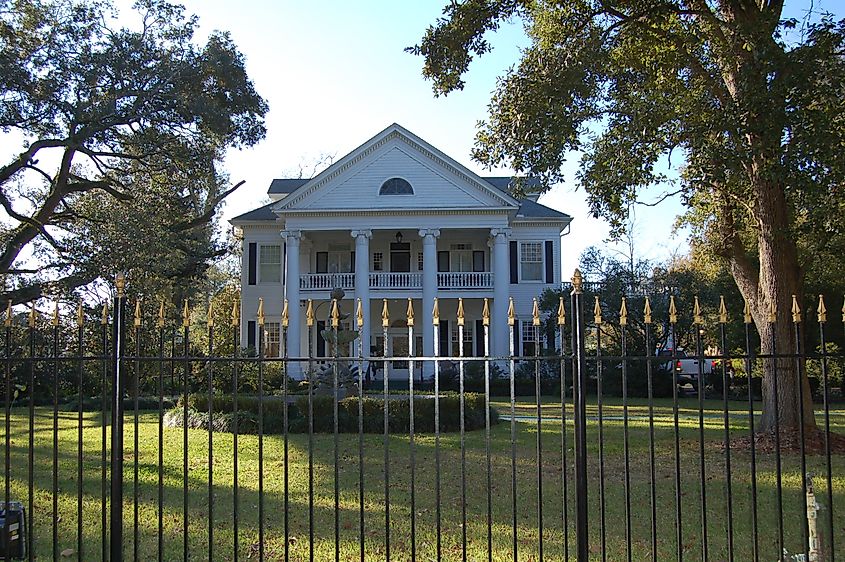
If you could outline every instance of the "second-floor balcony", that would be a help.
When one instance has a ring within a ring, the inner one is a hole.
[[[438,290],[488,290],[493,288],[493,272],[437,272],[437,279]],[[369,272],[369,287],[373,290],[421,290],[423,285],[422,272]],[[313,273],[300,275],[300,289],[304,291],[328,291],[337,287],[347,290],[355,290],[355,273]]]

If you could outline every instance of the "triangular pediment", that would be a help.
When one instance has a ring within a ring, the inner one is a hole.
[[[516,209],[519,205],[513,198],[494,187],[468,169],[395,123],[310,180],[273,207],[276,212],[404,209]],[[399,178],[410,184],[413,194],[380,194],[381,185],[393,178]]]

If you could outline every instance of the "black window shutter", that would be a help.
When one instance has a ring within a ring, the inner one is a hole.
[[[355,251],[352,251],[351,254],[351,263],[350,272],[355,272]]]
[[[439,355],[442,357],[448,357],[450,354],[450,343],[451,335],[449,331],[449,324],[448,320],[440,320],[439,327],[440,334],[439,347]]]
[[[484,356],[485,349],[484,342],[484,331],[483,320],[478,319],[475,321],[476,343],[476,356],[480,357]]]
[[[485,251],[475,250],[472,255],[473,261],[473,272],[485,272]]]
[[[325,321],[319,321],[319,319],[316,323],[317,336],[316,341],[316,357],[322,357],[326,356],[326,341],[322,334],[326,327]]]
[[[510,241],[510,283],[514,284],[518,283],[518,243],[515,241]]]
[[[256,321],[247,321],[247,347],[254,348],[256,347]]]
[[[449,251],[438,251],[437,256],[437,272],[450,272],[450,264],[449,266],[450,256]]]
[[[546,283],[554,283],[553,242],[548,239],[545,243],[545,261],[546,279]]]
[[[513,329],[514,337],[514,356],[518,356],[521,354],[520,349],[521,349],[520,328],[520,324],[518,318],[514,323]]]
[[[248,285],[256,285],[257,255],[257,243],[249,243],[248,248]]]
[[[316,252],[316,269],[315,273],[327,273],[328,263],[328,252]]]

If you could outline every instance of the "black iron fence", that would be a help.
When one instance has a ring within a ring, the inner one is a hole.
[[[377,357],[352,334],[352,357],[344,357],[344,330],[335,306],[326,323],[327,356],[316,356],[314,313],[308,313],[307,356],[291,356],[286,346],[289,327],[283,315],[277,348],[260,329],[255,353],[241,347],[237,308],[223,326],[210,309],[202,329],[193,328],[187,302],[179,319],[145,314],[138,302],[130,313],[120,285],[112,307],[104,307],[98,325],[81,308],[73,323],[57,309],[52,318],[7,310],[3,348],[5,399],[3,548],[6,559],[153,560],[518,560],[835,560],[842,554],[843,500],[845,409],[841,402],[843,356],[827,335],[843,329],[829,326],[823,300],[814,314],[791,310],[795,350],[761,353],[760,338],[746,313],[729,318],[725,305],[678,311],[672,298],[665,318],[655,318],[643,294],[609,307],[584,296],[577,284],[566,301],[544,315],[535,304],[530,338],[511,329],[509,356],[490,356],[490,323],[527,320],[491,318],[485,303],[479,347],[465,348],[463,307],[459,305],[455,356],[389,356],[387,342],[390,317],[383,316],[384,348]],[[764,398],[797,371],[814,383],[794,386],[795,400],[774,400],[772,408],[797,403],[803,424],[781,428],[786,412],[763,418]],[[438,308],[415,317],[410,304],[406,320],[409,350],[423,321],[434,323],[435,351],[442,348]],[[692,319],[680,335],[678,316]],[[259,305],[256,323],[266,323]]]

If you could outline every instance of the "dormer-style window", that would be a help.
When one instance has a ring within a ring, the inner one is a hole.
[[[412,186],[406,180],[399,178],[391,178],[384,182],[381,186],[379,191],[379,195],[413,195],[414,193]]]

